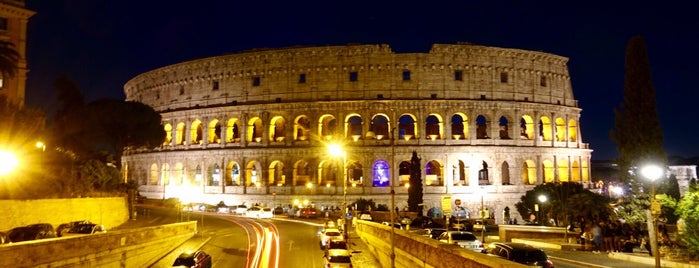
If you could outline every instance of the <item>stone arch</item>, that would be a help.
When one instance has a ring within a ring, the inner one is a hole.
[[[372,134],[376,139],[380,140],[382,139],[389,138],[390,120],[387,114],[379,113],[373,116],[371,120],[369,128],[369,131],[366,136],[370,139]]]
[[[499,138],[502,139],[513,139],[510,137],[512,137],[510,125],[510,120],[504,115],[499,118]]]
[[[176,133],[176,145],[183,145],[185,141],[185,123],[181,122],[177,124]]]
[[[589,172],[589,164],[587,160],[582,160],[582,171],[581,169],[582,177],[582,182],[586,183],[590,181]]]
[[[229,119],[227,125],[226,130],[226,134],[227,142],[231,143],[235,143],[240,142],[241,138],[240,128],[240,120],[236,118],[231,118],[233,119]]]
[[[352,140],[356,141],[363,138],[364,133],[363,132],[363,120],[361,116],[357,114],[351,114],[346,117],[346,132],[345,137],[347,138],[351,136]]]
[[[286,185],[285,178],[284,170],[284,166],[283,162],[276,160],[271,163],[270,163],[268,171],[268,185],[277,186],[281,186]]]
[[[200,144],[202,143],[203,135],[203,129],[202,124],[200,120],[197,119],[192,122],[190,129],[190,136],[191,144]]]
[[[463,139],[468,139],[468,118],[465,114],[461,113],[456,113],[452,116],[451,121],[451,132],[452,138],[456,140]]]
[[[532,185],[536,184],[537,180],[537,177],[536,172],[537,174],[536,166],[535,162],[532,160],[525,160],[523,164],[522,165],[522,183],[525,185]]]
[[[150,172],[150,176],[149,185],[158,185],[160,184],[159,177],[158,165],[156,163],[152,163],[151,165]]]
[[[225,185],[228,186],[240,186],[241,184],[241,171],[240,164],[234,161],[231,161],[227,164],[226,169],[226,176]]]
[[[437,160],[430,160],[425,165],[425,184],[428,186],[444,186],[443,173],[443,165]]]
[[[310,169],[310,163],[304,160],[299,160],[294,164],[293,179],[293,185],[296,186],[303,186],[307,183],[312,181],[312,172]]]
[[[208,143],[210,144],[217,143],[221,143],[222,141],[221,136],[222,132],[221,125],[220,121],[218,119],[214,119],[209,123],[208,130]]]
[[[262,184],[263,180],[261,179],[262,174],[259,173],[260,169],[261,170],[259,161],[252,161],[248,162],[246,166],[246,176],[245,186],[252,186],[259,187],[263,186]]]
[[[452,170],[453,176],[453,185],[456,186],[468,186],[469,184],[469,168],[464,161],[458,159],[456,165],[452,166],[453,172]]]
[[[338,162],[342,162],[337,160],[337,158],[328,158],[330,159],[323,160],[318,164],[317,175],[318,180],[317,182],[319,186],[324,186],[339,185],[338,183],[342,180],[338,172],[341,172],[341,168],[338,167]]]
[[[390,186],[391,173],[391,169],[389,163],[383,160],[377,160],[372,166],[372,187],[385,187]]]
[[[561,142],[566,140],[566,135],[565,130],[566,132],[566,126],[565,122],[563,118],[562,118],[559,117],[555,119],[556,128],[555,129],[556,141],[557,141]]]
[[[542,162],[543,176],[543,182],[546,183],[550,182],[554,182],[554,166],[552,161],[550,160],[545,160]]]
[[[411,114],[404,114],[400,116],[398,124],[398,134],[400,139],[409,140],[418,138],[418,126],[416,123],[416,117]]]
[[[300,141],[309,140],[310,140],[311,129],[310,126],[311,126],[310,119],[305,115],[301,115],[297,117],[296,118],[294,122],[294,140]]]
[[[185,170],[184,165],[182,162],[178,162],[174,164],[173,177],[172,179],[174,180],[176,185],[183,185],[186,183],[185,178]]]
[[[220,186],[221,184],[222,175],[222,171],[218,163],[214,163],[216,164],[210,165],[208,166],[207,171],[207,176],[206,185],[209,186]]]
[[[398,175],[399,177],[400,185],[403,186],[407,183],[409,184],[410,180],[411,165],[409,161],[401,161],[399,165]]]
[[[571,119],[571,120],[568,121],[568,140],[571,142],[577,142],[577,123],[576,121]]]
[[[426,135],[429,139],[433,140],[442,139],[444,138],[444,133],[443,120],[441,115],[434,113],[428,115],[425,119],[425,127]]]
[[[539,136],[540,140],[547,141],[551,141],[552,139],[552,123],[550,118],[546,116],[541,116],[539,122]]]
[[[520,138],[522,139],[529,140],[533,140],[535,136],[534,127],[534,123],[533,118],[529,115],[525,114],[521,116],[520,121]]]
[[[323,138],[326,139],[330,139],[334,136],[337,135],[337,121],[334,115],[326,114],[320,117],[318,121],[318,136]]]
[[[263,134],[263,125],[262,120],[258,117],[254,117],[248,120],[247,131],[247,142],[261,142]]]
[[[574,182],[580,183],[581,182],[580,173],[580,169],[578,161],[573,161],[571,171],[571,181]]]
[[[162,183],[162,185],[170,185],[170,168],[168,163],[165,163],[161,165],[160,180]]]
[[[509,165],[507,161],[504,161],[501,166],[501,184],[504,185],[511,185],[510,178],[510,170]]]
[[[476,117],[476,129],[477,139],[488,139],[490,138],[488,134],[489,130],[488,123],[488,118],[484,115],[481,114]]]
[[[568,165],[568,161],[559,160],[557,161],[558,169],[558,173],[557,171],[558,177],[558,182],[568,182],[569,180],[569,174]]]
[[[285,138],[286,124],[286,120],[281,116],[275,116],[270,120],[269,131],[269,141],[274,142],[283,142]]]
[[[363,166],[357,161],[348,160],[347,169],[348,174],[349,184],[354,185],[362,185],[364,184],[363,177]]]
[[[173,128],[171,124],[170,123],[166,123],[164,126],[164,130],[166,135],[163,144],[163,146],[171,146],[172,144],[172,132]]]

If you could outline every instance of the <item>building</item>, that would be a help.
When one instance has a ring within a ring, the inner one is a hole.
[[[140,74],[126,83],[124,89],[128,101],[138,101],[151,106],[162,115],[167,138],[163,145],[152,150],[130,149],[125,152],[121,162],[126,179],[137,181],[142,194],[152,198],[178,197],[187,201],[215,204],[223,200],[228,205],[259,203],[275,206],[306,200],[317,206],[341,206],[345,195],[350,203],[362,197],[390,207],[390,179],[394,181],[396,208],[407,207],[407,190],[412,152],[420,157],[426,209],[439,206],[443,195],[462,200],[471,211],[478,211],[482,194],[486,206],[498,216],[507,205],[512,209],[523,193],[541,183],[560,181],[589,182],[591,149],[582,140],[578,102],[574,98],[565,57],[539,52],[460,43],[456,44],[434,44],[428,53],[394,53],[388,45],[359,45],[286,48],[250,51],[183,62]],[[344,149],[340,156],[331,155],[328,148],[330,143],[340,143]]]
[[[29,18],[35,14],[35,12],[25,9],[25,0],[0,0],[0,40],[14,44],[13,49],[18,52],[19,58],[17,65],[18,68],[16,74],[12,77],[4,77],[0,74],[0,95],[7,97],[13,103],[24,106],[25,100],[27,72],[28,72],[26,56],[27,26]]]

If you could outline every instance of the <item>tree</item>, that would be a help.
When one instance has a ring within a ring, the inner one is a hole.
[[[620,155],[616,161],[619,166],[622,178],[627,182],[632,179],[627,171],[634,167],[639,167],[647,163],[654,163],[664,165],[667,161],[663,146],[663,135],[658,116],[656,101],[656,95],[652,80],[652,75],[645,42],[641,36],[634,36],[628,41],[625,62],[625,72],[623,96],[623,101],[615,112],[615,128],[610,133],[611,138],[616,142],[618,151]]]
[[[678,226],[678,236],[682,244],[686,245],[691,260],[695,260],[699,259],[699,210],[695,209],[699,206],[699,189],[696,184],[691,184],[689,189],[678,203],[675,213],[684,221],[683,226]]]
[[[423,191],[421,175],[421,164],[416,151],[413,151],[412,153],[410,169],[410,186],[408,190],[408,205],[409,211],[418,212],[419,217],[423,215],[423,206],[420,205],[423,204]]]
[[[14,49],[14,44],[8,41],[4,41],[0,40],[0,73],[4,77],[14,77],[16,74],[18,68],[17,64],[20,58],[20,54]]]
[[[560,183],[547,183],[538,185],[533,189],[528,191],[521,197],[521,201],[515,204],[517,210],[523,217],[535,213],[534,206],[538,204],[544,218],[554,219],[555,225],[565,225],[569,224],[571,219],[583,217],[588,219],[601,218],[607,218],[612,212],[607,198],[603,196],[583,188],[582,184],[569,182],[562,182]],[[541,194],[547,197],[547,201],[542,204],[538,199]]]
[[[116,165],[120,166],[121,155],[126,148],[143,148],[151,149],[162,144],[165,138],[165,133],[162,123],[162,119],[161,115],[149,106],[139,102],[110,99],[101,99],[89,103],[86,107],[89,117],[84,122],[90,125],[83,125],[87,135],[94,139],[93,148],[102,148],[114,155],[113,159]]]

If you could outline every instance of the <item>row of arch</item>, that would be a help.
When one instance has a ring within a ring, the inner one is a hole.
[[[378,159],[371,162],[368,169],[360,161],[348,159],[344,166],[348,169],[343,171],[342,161],[331,159],[323,160],[298,160],[289,166],[279,160],[275,160],[264,166],[262,162],[254,160],[244,163],[233,161],[223,164],[198,164],[190,168],[181,162],[174,163],[171,167],[170,163],[151,163],[147,174],[131,174],[140,178],[140,185],[185,185],[257,187],[270,186],[306,186],[310,185],[327,186],[336,186],[344,183],[343,174],[346,174],[348,184],[356,186],[386,187],[390,185],[389,179],[393,177],[391,165],[385,160]],[[458,186],[481,185],[533,185],[541,183],[558,181],[589,182],[589,166],[586,160],[563,161],[543,160],[539,165],[533,160],[525,160],[519,164],[519,169],[511,169],[509,162],[503,161],[494,170],[490,171],[486,161],[482,161],[482,168],[476,163],[471,163],[461,160],[456,161],[451,167],[447,167],[442,161],[434,159],[424,163],[422,177],[424,186],[442,186],[449,185]],[[411,166],[410,161],[400,161],[393,185],[404,186],[409,183]],[[515,177],[519,170],[519,178]]]
[[[452,139],[456,140],[467,139],[489,139],[493,137],[506,140],[516,138],[524,140],[533,140],[537,138],[542,141],[577,142],[578,133],[577,120],[558,117],[540,116],[536,122],[533,116],[526,114],[520,115],[519,124],[512,124],[513,120],[504,115],[499,117],[495,123],[497,130],[493,131],[493,122],[488,120],[487,116],[480,114],[473,120],[463,113],[454,113],[447,123],[441,114],[429,113],[420,124],[417,116],[408,112],[398,116],[397,125],[393,127],[389,116],[384,113],[373,114],[367,124],[359,113],[350,113],[340,122],[333,114],[323,114],[314,120],[306,115],[297,115],[290,125],[288,119],[280,115],[273,116],[265,123],[261,117],[254,116],[246,120],[238,118],[231,118],[224,122],[218,119],[212,119],[207,122],[196,119],[190,122],[164,123],[166,138],[162,146],[169,146],[206,143],[211,144],[238,143],[242,140],[250,143],[266,141],[273,142],[282,142],[288,139],[296,141],[310,140],[312,136],[323,137],[342,137],[355,140],[364,139],[390,139],[391,129],[397,129],[396,138],[407,141],[421,138],[435,140]]]

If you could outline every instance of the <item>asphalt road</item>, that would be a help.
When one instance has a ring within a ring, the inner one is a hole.
[[[177,255],[181,252],[198,248],[212,255],[213,267],[244,267],[248,268],[271,267],[299,267],[318,268],[323,267],[323,252],[320,248],[318,232],[321,228],[320,220],[313,221],[288,219],[284,217],[273,219],[251,219],[240,216],[226,215],[211,213],[199,213],[179,212],[152,207],[140,207],[138,219],[118,228],[128,228],[149,225],[164,224],[190,220],[199,222],[199,235],[150,267],[170,267]],[[380,267],[369,252],[361,250],[365,248],[356,237],[353,259],[354,267]]]

